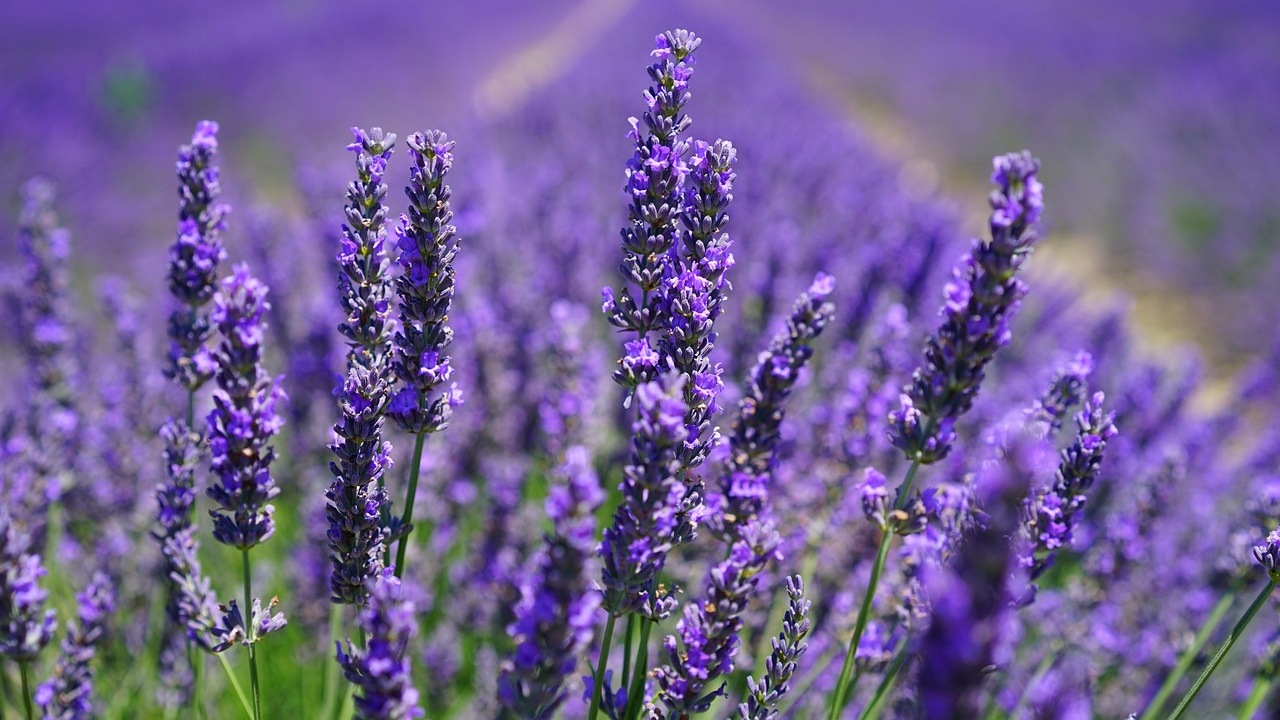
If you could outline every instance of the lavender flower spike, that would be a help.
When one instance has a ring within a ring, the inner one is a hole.
[[[452,341],[454,331],[446,324],[454,292],[455,272],[453,264],[458,242],[450,208],[451,190],[444,180],[452,165],[454,144],[444,132],[434,131],[412,134],[407,140],[413,162],[410,183],[406,189],[410,204],[409,213],[401,218],[401,226],[397,228],[399,259],[403,272],[396,280],[399,303],[400,328],[394,339],[395,349],[393,368],[402,386],[391,402],[388,411],[406,432],[417,435],[438,431],[446,427],[451,411],[462,400],[455,384],[450,383],[453,371],[446,351]],[[437,396],[436,390],[447,384],[447,388]]]
[[[706,711],[724,688],[712,689],[716,681],[732,673],[734,656],[740,642],[738,634],[742,626],[742,615],[757,583],[757,576],[769,560],[776,557],[780,538],[772,526],[750,521],[742,530],[741,536],[732,544],[727,558],[710,570],[706,595],[702,602],[692,602],[684,606],[684,616],[676,627],[680,637],[669,636],[664,641],[669,663],[653,671],[659,689],[655,700],[665,706],[668,719],[688,720],[692,715]]]
[[[90,665],[105,631],[104,625],[108,615],[114,611],[115,599],[110,580],[103,572],[94,574],[88,587],[77,596],[79,619],[77,624],[69,624],[63,641],[54,676],[38,688],[35,694],[35,701],[42,709],[47,720],[87,720],[94,717],[91,699],[93,671]]]
[[[418,629],[413,603],[405,598],[402,584],[387,570],[372,587],[368,605],[359,615],[358,624],[367,636],[367,648],[361,651],[348,641],[346,652],[338,645],[337,656],[347,679],[360,689],[354,704],[359,720],[407,720],[423,717],[424,713],[418,703],[418,691],[412,686],[409,657],[410,644]]]
[[[774,720],[778,715],[777,702],[788,693],[790,680],[795,672],[798,660],[809,648],[805,640],[810,628],[808,616],[811,604],[804,596],[804,588],[801,576],[795,575],[786,579],[786,588],[789,598],[789,606],[783,617],[782,629],[777,637],[772,640],[772,651],[766,662],[766,674],[759,683],[752,677],[748,677],[746,698],[739,706],[739,720]]]
[[[834,305],[826,300],[834,288],[834,277],[819,272],[808,290],[797,299],[785,328],[774,337],[768,349],[761,353],[750,377],[750,382],[732,431],[728,472],[719,479],[722,502],[721,521],[726,532],[762,514],[766,505],[770,475],[775,470],[777,446],[786,403],[802,370],[814,353],[811,344],[821,333],[832,317]]]
[[[535,572],[521,588],[521,598],[515,609],[516,619],[508,630],[517,645],[513,655],[502,663],[497,696],[513,717],[544,720],[552,717],[567,695],[564,682],[589,647],[599,605],[599,595],[586,590],[586,568],[594,538],[594,514],[605,498],[592,466],[589,451],[581,445],[569,447],[560,473],[567,483],[551,488],[545,505],[554,529],[545,539],[546,547]]]
[[[597,553],[603,562],[603,607],[615,618],[634,612],[656,620],[666,618],[674,607],[674,598],[658,597],[656,581],[664,566],[667,554],[678,542],[680,512],[686,501],[686,490],[679,478],[680,464],[678,453],[687,435],[684,419],[686,408],[682,400],[681,378],[671,382],[655,381],[639,386],[635,394],[640,409],[634,426],[630,461],[624,469],[621,485],[622,502],[614,513],[612,525],[606,529]]]
[[[223,337],[216,354],[218,391],[213,395],[214,407],[207,419],[212,468],[219,481],[207,490],[207,495],[219,505],[210,513],[214,520],[214,537],[220,542],[246,551],[269,538],[274,531],[272,499],[280,493],[270,473],[270,466],[275,456],[269,440],[281,429],[283,421],[276,407],[285,397],[276,380],[268,377],[261,365],[262,347],[266,325],[264,314],[269,310],[266,287],[252,276],[247,266],[239,264],[225,281],[216,297],[212,317]]]
[[[1034,227],[1043,210],[1042,186],[1037,178],[1039,162],[1025,152],[995,157],[992,181],[997,186],[991,195],[990,240],[974,240],[970,253],[962,258],[945,290],[946,301],[941,311],[943,321],[935,335],[926,342],[925,364],[916,369],[911,382],[903,391],[900,408],[890,414],[890,439],[894,446],[902,450],[909,459],[927,465],[947,456],[954,438],[953,422],[971,408],[984,377],[986,365],[1010,339],[1010,325],[1027,287],[1016,275],[1027,257],[1036,238]]]
[[[170,364],[166,374],[191,393],[202,386],[217,371],[205,345],[212,329],[204,309],[215,293],[219,265],[225,257],[221,239],[228,207],[218,201],[220,190],[218,170],[214,162],[218,146],[217,139],[218,125],[207,120],[197,124],[191,143],[180,148],[177,167],[180,201],[178,237],[170,248],[169,283],[170,292],[182,305],[170,315],[168,331],[171,343]]]
[[[390,444],[382,439],[388,380],[359,365],[352,365],[338,395],[341,417],[334,429],[335,440],[329,447],[336,458],[329,465],[334,478],[327,491],[326,517],[329,522],[328,541],[333,568],[329,579],[333,602],[360,605],[365,604],[370,588],[382,571],[386,536],[381,520],[381,510],[390,503],[379,481],[392,465]]]
[[[627,166],[628,222],[621,232],[623,255],[620,270],[627,284],[615,295],[611,289],[605,288],[603,309],[613,326],[635,334],[635,339],[627,342],[619,368],[612,377],[630,393],[643,383],[655,378],[660,369],[658,354],[646,335],[652,330],[663,330],[671,318],[664,283],[674,275],[671,254],[684,230],[680,219],[684,207],[682,187],[686,171],[683,158],[689,142],[681,136],[693,121],[682,111],[690,98],[688,87],[695,59],[693,54],[702,40],[684,29],[659,34],[648,73],[654,84],[645,93],[647,108],[642,120],[632,117],[629,135],[636,149]]]
[[[31,537],[25,529],[17,524],[7,508],[0,507],[0,624],[0,654],[20,662],[33,661],[51,640],[56,629],[55,611],[42,609],[48,594],[38,583],[45,572],[38,556],[30,553]]]
[[[383,181],[386,167],[397,137],[376,127],[367,132],[359,128],[351,128],[356,140],[346,148],[356,154],[357,178],[347,185],[346,223],[342,227],[341,249],[337,257],[341,270],[339,277],[339,296],[346,318],[338,327],[350,346],[349,363],[356,362],[382,375],[388,366],[391,341],[389,260],[387,255],[385,222],[388,211],[385,201],[387,186]]]

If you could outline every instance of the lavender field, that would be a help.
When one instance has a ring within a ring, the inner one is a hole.
[[[0,719],[815,718],[1280,718],[1280,294],[1272,280],[1280,265],[1280,12],[1263,1],[1039,5],[983,0],[962,5],[698,0],[432,3],[232,0],[209,7],[55,0],[0,6],[0,338],[0,619]]]

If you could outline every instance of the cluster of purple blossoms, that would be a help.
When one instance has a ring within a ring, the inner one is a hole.
[[[93,717],[92,692],[93,671],[90,664],[105,633],[105,623],[115,608],[115,593],[110,579],[103,573],[95,573],[86,589],[77,596],[78,623],[68,623],[66,635],[63,639],[54,675],[37,689],[34,698],[48,720],[80,720]]]
[[[360,689],[355,701],[356,716],[362,720],[408,720],[423,717],[424,713],[419,705],[418,692],[413,686],[410,673],[410,643],[419,631],[414,603],[406,598],[402,583],[388,570],[372,585],[366,607],[361,610],[357,622],[367,638],[365,648],[359,649],[349,642],[346,651],[338,643],[337,656],[347,679]]]
[[[503,663],[498,683],[498,699],[516,717],[543,720],[552,717],[567,695],[564,683],[590,645],[600,601],[598,593],[587,589],[587,566],[594,542],[594,514],[605,498],[592,466],[587,448],[574,445],[567,450],[565,461],[559,472],[565,482],[550,489],[545,510],[552,523],[552,532],[545,537],[545,547],[532,576],[522,585],[520,599],[515,608],[515,620],[508,629],[516,649]]]
[[[182,305],[170,315],[168,331],[171,342],[169,376],[190,392],[194,392],[215,374],[216,368],[206,344],[213,330],[205,308],[216,292],[219,265],[226,257],[221,241],[229,206],[219,202],[220,187],[218,169],[214,163],[218,147],[217,139],[218,125],[210,120],[197,123],[190,145],[181,146],[177,163],[180,201],[178,237],[170,249],[169,291]]]
[[[1026,285],[1016,277],[1036,238],[1034,227],[1043,211],[1042,187],[1037,177],[1039,162],[1025,152],[996,157],[992,182],[997,186],[990,196],[990,240],[974,240],[970,251],[955,268],[952,280],[946,285],[942,324],[926,343],[925,365],[917,369],[901,398],[901,407],[890,414],[890,438],[894,446],[903,451],[909,460],[929,465],[947,456],[955,437],[953,422],[971,408],[991,359],[1011,338],[1010,324],[1026,291]]]
[[[1062,451],[1060,464],[1053,482],[1023,504],[1024,532],[1031,542],[1020,560],[1033,580],[1043,574],[1052,564],[1057,551],[1072,544],[1078,518],[1087,500],[1087,493],[1099,474],[1102,460],[1108,441],[1117,434],[1113,413],[1103,413],[1104,395],[1096,392],[1076,416],[1077,436],[1073,444]]]
[[[647,336],[652,331],[665,332],[670,319],[667,283],[673,275],[672,256],[677,250],[684,209],[684,179],[687,169],[683,160],[689,144],[682,136],[692,121],[682,110],[691,97],[688,88],[700,39],[685,29],[659,34],[648,73],[654,84],[645,93],[647,108],[642,120],[632,117],[629,135],[636,149],[627,165],[628,223],[621,231],[623,259],[619,269],[628,283],[616,296],[610,288],[603,289],[603,309],[613,326],[636,335],[625,344],[625,354],[612,377],[630,393],[665,370],[659,353]],[[732,160],[730,147],[720,159],[725,171]],[[727,254],[712,260],[727,261]],[[699,226],[702,220],[690,217]]]
[[[453,408],[461,403],[461,394],[452,380],[453,369],[446,351],[453,339],[453,330],[446,324],[454,293],[455,273],[453,265],[458,242],[450,208],[451,189],[444,181],[452,166],[454,144],[445,133],[434,130],[411,135],[406,141],[412,158],[410,184],[405,188],[410,205],[397,230],[398,261],[404,271],[395,281],[399,299],[400,326],[394,339],[395,353],[392,365],[401,386],[391,400],[387,411],[405,431],[415,435],[438,431],[446,427]]]
[[[279,494],[269,469],[276,453],[269,443],[284,424],[277,407],[285,398],[277,380],[266,375],[261,363],[267,310],[267,288],[251,275],[247,266],[238,265],[224,282],[214,301],[215,307],[212,318],[223,338],[216,351],[218,391],[213,395],[214,407],[207,419],[211,466],[218,482],[206,491],[219,508],[209,512],[214,519],[214,537],[220,542],[246,551],[269,538],[274,531],[272,499]]]
[[[682,401],[681,379],[667,382],[655,381],[638,386],[635,393],[639,411],[633,429],[630,461],[623,470],[622,499],[598,549],[603,565],[603,606],[614,618],[636,612],[656,620],[668,616],[674,608],[675,598],[659,596],[656,584],[670,550],[681,542],[680,534],[688,529],[681,526],[681,511],[688,502],[687,490],[678,477],[680,466],[679,453],[687,436],[684,419],[687,408]]]
[[[1046,437],[1051,436],[1061,429],[1063,422],[1071,408],[1081,402],[1086,391],[1088,378],[1094,369],[1094,361],[1092,355],[1086,351],[1080,351],[1056,372],[1046,393],[1039,399],[1029,413],[1030,419],[1040,424]]]
[[[772,650],[765,664],[765,673],[759,681],[749,676],[747,680],[747,693],[745,699],[738,707],[738,719],[743,720],[774,720],[778,715],[778,703],[790,690],[790,682],[797,669],[797,662],[809,649],[805,639],[810,629],[809,613],[812,603],[805,598],[803,579],[798,575],[786,578],[785,587],[789,600],[788,608],[783,615],[782,626],[777,636],[771,639]]]
[[[338,327],[350,346],[350,360],[383,375],[387,370],[392,337],[389,264],[386,247],[387,191],[384,176],[397,137],[376,127],[367,132],[359,128],[351,128],[356,141],[346,148],[356,154],[357,178],[348,184],[346,192],[347,201],[338,260],[341,270],[338,283],[339,300],[347,317]]]
[[[35,659],[52,638],[56,628],[56,614],[52,609],[44,610],[47,591],[40,586],[40,578],[46,574],[38,556],[30,552],[31,538],[27,530],[16,522],[7,508],[0,508],[0,625],[0,654],[20,662],[28,662]]]
[[[720,477],[719,512],[712,511],[713,523],[721,524],[726,531],[743,525],[764,512],[768,498],[770,477],[776,469],[776,456],[786,404],[803,369],[813,354],[812,343],[829,323],[836,306],[826,300],[834,289],[834,278],[820,272],[807,291],[797,299],[785,328],[774,337],[768,349],[761,353],[753,370],[730,437],[730,453],[727,470]]]
[[[739,536],[733,541],[726,559],[709,569],[705,598],[686,604],[683,617],[677,625],[678,638],[669,635],[664,642],[669,664],[654,670],[654,678],[658,686],[656,701],[665,707],[667,717],[673,720],[687,720],[694,714],[706,711],[724,691],[724,683],[717,689],[713,684],[732,673],[734,656],[739,645],[744,612],[756,588],[759,574],[770,560],[780,557],[777,551],[780,538],[773,526],[752,521],[741,528]]]

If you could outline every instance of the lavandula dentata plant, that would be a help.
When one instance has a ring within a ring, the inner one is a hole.
[[[955,438],[954,422],[971,408],[992,357],[1011,340],[1010,324],[1027,289],[1016,275],[1028,256],[1036,238],[1035,227],[1043,211],[1043,190],[1038,178],[1039,162],[1026,152],[996,157],[992,181],[996,187],[990,195],[989,240],[973,240],[970,252],[961,259],[945,289],[943,320],[936,333],[926,341],[924,365],[917,368],[903,393],[900,408],[889,415],[889,436],[894,446],[903,451],[910,464],[893,504],[895,510],[904,510],[911,498],[911,486],[920,467],[945,458]],[[868,620],[877,587],[896,528],[889,524],[881,534],[878,551],[829,708],[829,720],[838,718],[848,695],[855,654]]]
[[[18,663],[22,680],[23,700],[28,718],[33,718],[32,697],[30,682],[31,664],[52,638],[56,628],[56,615],[52,609],[44,610],[47,593],[40,585],[40,579],[45,573],[38,556],[30,552],[31,538],[29,532],[15,521],[8,508],[0,507],[0,624],[0,653]]]
[[[330,465],[334,478],[327,492],[328,540],[332,564],[330,587],[334,603],[364,605],[370,585],[381,573],[386,540],[381,514],[390,510],[381,478],[391,465],[391,445],[383,439],[384,413],[389,396],[391,339],[389,259],[386,250],[386,186],[382,179],[397,136],[375,128],[368,132],[353,127],[355,141],[347,149],[356,153],[357,179],[348,184],[346,216],[338,259],[340,301],[348,316],[339,327],[349,346],[346,378],[337,393],[341,420],[334,426],[335,439],[330,448],[336,458]]]
[[[206,493],[219,507],[209,512],[214,520],[214,539],[242,552],[244,599],[243,611],[256,615],[243,623],[243,643],[248,647],[255,718],[261,716],[256,650],[261,631],[275,630],[284,622],[258,622],[257,602],[252,595],[249,551],[274,534],[272,499],[279,494],[269,468],[276,454],[269,443],[284,424],[277,407],[285,398],[277,380],[268,376],[262,366],[262,348],[266,327],[265,313],[270,309],[266,287],[250,274],[248,267],[240,264],[223,282],[214,300],[215,307],[211,317],[222,338],[215,353],[217,367],[214,406],[207,419],[211,466],[217,481]],[[237,613],[233,599],[229,613]]]
[[[362,720],[409,720],[422,717],[424,713],[419,704],[417,690],[413,687],[410,670],[410,643],[418,631],[414,603],[406,598],[402,583],[387,569],[371,587],[366,606],[359,612],[358,625],[367,638],[365,648],[358,648],[349,643],[345,651],[338,645],[337,656],[347,678],[360,689],[355,701],[356,717]]]
[[[115,605],[115,594],[109,578],[103,573],[95,573],[86,589],[77,596],[78,622],[74,624],[69,623],[62,644],[54,675],[38,688],[35,697],[47,720],[87,720],[94,717],[91,699],[93,691],[93,670],[90,664],[105,633],[105,624]]]
[[[453,262],[459,245],[450,208],[451,191],[444,179],[452,167],[454,143],[440,130],[412,134],[406,141],[412,160],[410,183],[405,189],[410,205],[397,230],[398,261],[404,272],[396,279],[400,326],[394,338],[395,349],[392,367],[400,385],[386,410],[403,429],[415,437],[403,517],[392,523],[391,536],[399,538],[394,565],[395,576],[402,578],[425,437],[446,427],[453,408],[461,403],[461,394],[452,380],[453,370],[446,352],[454,336],[447,322],[454,293],[455,273]]]
[[[545,538],[545,547],[532,576],[523,584],[514,622],[508,630],[517,646],[509,658],[502,663],[497,696],[511,717],[541,720],[552,717],[566,696],[565,680],[572,672],[580,656],[589,648],[600,600],[596,592],[587,589],[586,572],[594,537],[594,514],[605,498],[591,464],[589,450],[577,444],[567,449],[565,460],[558,472],[563,481],[550,489],[545,507],[553,528]]]

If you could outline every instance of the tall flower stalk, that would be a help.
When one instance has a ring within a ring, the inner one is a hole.
[[[77,596],[78,622],[67,627],[54,675],[37,690],[35,698],[47,718],[61,720],[86,720],[94,716],[92,698],[93,669],[91,665],[105,632],[105,622],[115,608],[115,594],[109,578],[103,573],[95,573],[87,588]]]
[[[954,269],[952,280],[946,285],[942,324],[925,345],[925,363],[916,369],[902,395],[900,408],[889,414],[889,436],[894,446],[903,451],[910,464],[892,505],[894,512],[904,510],[912,499],[911,489],[920,467],[946,458],[955,439],[954,422],[971,408],[992,357],[1011,340],[1010,325],[1027,287],[1016,275],[1028,257],[1036,237],[1034,227],[1043,212],[1042,187],[1037,177],[1040,163],[1026,152],[995,157],[989,219],[990,240],[974,240],[970,251]],[[885,525],[837,682],[832,692],[828,720],[837,720],[846,703],[850,688],[856,652],[869,619],[875,595],[892,540],[899,530],[896,524]]]
[[[401,582],[387,569],[372,586],[366,607],[361,610],[357,624],[367,639],[364,648],[359,648],[348,642],[346,651],[338,644],[337,657],[348,679],[361,690],[355,700],[356,717],[360,720],[410,720],[423,717],[424,713],[419,704],[419,694],[412,684],[410,660],[410,644],[418,630],[414,603],[406,598]]]
[[[29,720],[34,717],[30,684],[31,666],[45,646],[50,642],[56,629],[56,613],[44,607],[48,592],[40,584],[40,578],[46,574],[39,557],[31,552],[31,536],[11,515],[8,508],[0,507],[0,631],[0,654],[18,663],[22,678],[24,707]]]
[[[412,160],[410,181],[406,191],[410,205],[397,230],[398,261],[403,273],[396,279],[400,326],[394,338],[395,351],[392,366],[400,387],[386,409],[404,431],[415,437],[403,516],[391,522],[390,537],[398,540],[394,565],[395,577],[402,577],[426,435],[445,429],[453,409],[461,403],[461,394],[452,380],[453,370],[446,352],[454,336],[447,322],[454,293],[455,273],[453,262],[459,245],[450,207],[451,190],[444,179],[452,167],[454,143],[440,130],[412,134],[406,141]]]
[[[269,442],[284,424],[277,407],[285,398],[277,380],[268,376],[261,365],[263,339],[266,330],[267,288],[251,275],[247,266],[238,265],[215,297],[212,318],[222,338],[216,352],[218,388],[213,397],[214,407],[207,420],[212,469],[218,481],[206,491],[218,507],[211,511],[215,539],[242,552],[244,599],[243,612],[253,612],[249,620],[237,616],[234,602],[224,619],[234,626],[238,620],[242,631],[240,642],[248,647],[254,716],[261,717],[261,706],[256,647],[261,636],[284,625],[283,619],[271,615],[269,608],[260,620],[260,603],[252,596],[250,550],[271,537],[275,528],[271,500],[279,494],[269,468],[276,455]],[[223,629],[234,634],[234,627]]]

